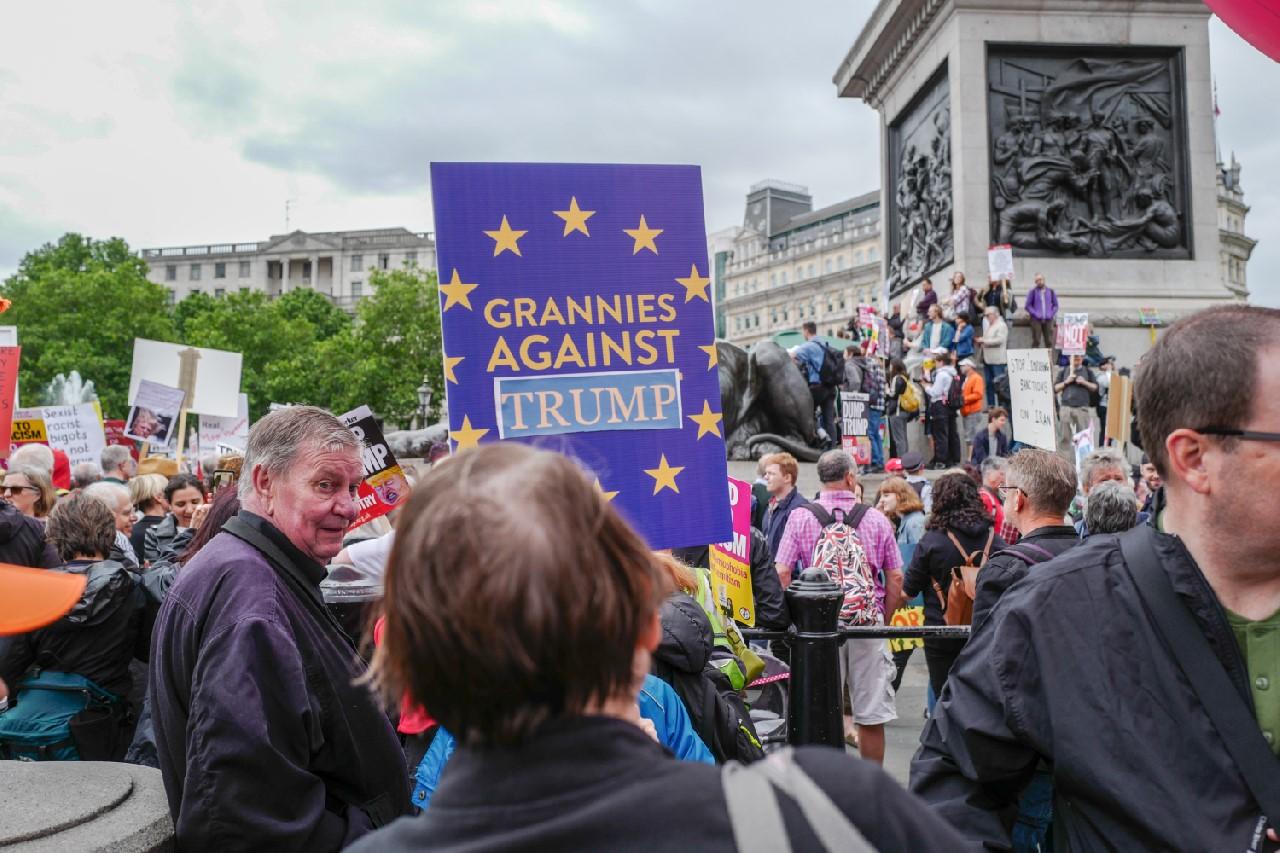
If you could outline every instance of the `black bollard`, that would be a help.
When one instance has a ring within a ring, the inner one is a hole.
[[[843,597],[841,587],[832,581],[823,570],[811,568],[803,571],[799,579],[789,586],[786,596],[796,633],[788,638],[791,648],[791,662],[789,714],[789,741],[792,745],[815,744],[844,748],[842,703],[838,656],[839,650],[838,616]]]

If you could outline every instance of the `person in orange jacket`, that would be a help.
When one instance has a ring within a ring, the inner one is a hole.
[[[966,446],[971,448],[976,433],[984,427],[983,409],[985,394],[985,383],[981,372],[972,359],[966,358],[960,361],[960,368],[963,378],[963,405],[961,409],[961,434]]]

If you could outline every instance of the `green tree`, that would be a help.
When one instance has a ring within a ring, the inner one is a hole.
[[[433,392],[434,409],[443,399],[441,332],[436,275],[416,268],[386,271],[374,270],[369,279],[373,293],[358,304],[355,324],[349,336],[338,335],[319,345],[316,366],[328,365],[328,375],[314,378],[314,385],[331,395],[334,411],[347,410],[366,403],[382,418],[406,426],[419,408],[417,389],[425,377]]]
[[[290,319],[300,319],[308,321],[314,328],[318,339],[324,340],[350,328],[352,324],[351,317],[338,308],[331,300],[318,292],[310,289],[300,288],[286,293],[274,303],[275,309]]]
[[[71,233],[26,255],[15,272],[0,287],[0,292],[13,303],[0,322],[17,326],[22,352],[20,376],[26,400],[34,400],[36,389],[48,383],[56,374],[78,370],[84,379],[94,381],[105,413],[120,417],[125,414],[134,337],[169,341],[177,338],[164,287],[147,280],[148,266],[119,237],[101,241]]]

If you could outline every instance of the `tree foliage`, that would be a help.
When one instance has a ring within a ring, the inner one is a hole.
[[[121,240],[95,241],[72,234],[29,254],[0,290],[14,305],[0,321],[19,326],[23,383],[46,383],[56,373],[75,369],[96,383],[107,414],[124,417],[134,336],[240,352],[243,356],[242,390],[249,395],[251,418],[262,417],[271,402],[315,404],[339,413],[365,403],[386,420],[407,424],[419,407],[417,391],[425,376],[437,402],[443,399],[439,308],[435,275],[414,268],[373,272],[368,283],[374,292],[359,303],[354,320],[319,292],[299,288],[273,301],[260,292],[235,292],[219,298],[197,293],[170,307],[164,287],[147,281],[147,265]]]
[[[78,370],[85,379],[94,381],[105,411],[124,413],[132,362],[133,339],[138,337],[162,340],[174,340],[174,319],[168,307],[166,289],[147,280],[147,266],[120,238],[98,241],[71,233],[24,256],[18,270],[0,288],[13,305],[0,319],[0,323],[17,325],[22,349],[20,377],[26,400],[34,403],[36,390],[51,381],[56,374]]]

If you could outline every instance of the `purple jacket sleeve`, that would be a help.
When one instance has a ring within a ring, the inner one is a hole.
[[[308,757],[323,741],[318,722],[320,715],[308,688],[304,666],[293,638],[280,626],[259,618],[248,618],[232,624],[205,643],[193,674],[186,748],[184,793],[175,822],[178,847],[191,850],[245,849],[336,851],[366,826],[349,826],[348,818],[327,809],[325,783],[307,768]],[[362,812],[352,810],[352,823],[367,822]]]

